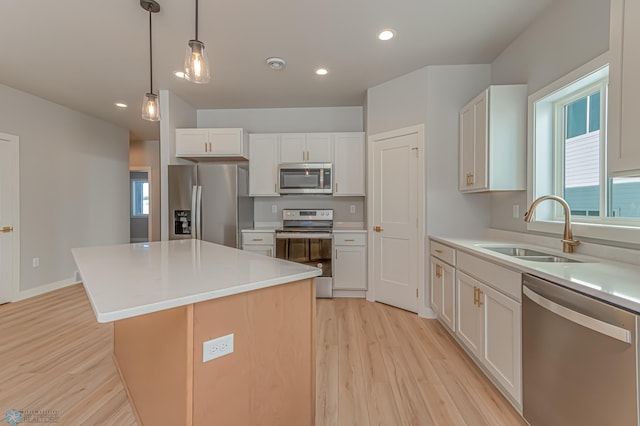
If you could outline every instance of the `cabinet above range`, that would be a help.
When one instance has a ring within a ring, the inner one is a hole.
[[[249,162],[250,170],[250,196],[280,196],[278,166],[284,163],[333,163],[332,190],[333,196],[365,196],[365,141],[363,132],[343,132],[341,133],[288,133],[250,134],[249,141],[249,147],[250,155],[253,160]]]

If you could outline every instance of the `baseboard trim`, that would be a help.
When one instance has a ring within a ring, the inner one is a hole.
[[[72,285],[80,283],[72,278],[63,280],[43,285],[30,289],[19,292],[18,296],[15,301],[18,301],[37,296],[45,293],[63,288]]]

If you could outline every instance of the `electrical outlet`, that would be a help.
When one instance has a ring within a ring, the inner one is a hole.
[[[350,205],[350,212],[351,214],[355,214],[356,212],[356,206],[354,205]]]
[[[39,259],[40,258],[36,257],[32,259],[32,264],[33,268],[35,268],[39,267]]]
[[[519,217],[519,213],[520,207],[518,204],[514,204],[512,207],[512,214],[514,219],[518,219]]]
[[[229,354],[233,353],[234,349],[234,333],[217,338],[207,341],[203,343],[203,363]]]
[[[271,208],[272,213],[277,213],[277,205],[272,205]]]

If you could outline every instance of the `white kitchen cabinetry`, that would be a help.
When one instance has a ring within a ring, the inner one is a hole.
[[[249,196],[279,196],[278,189],[278,177],[279,147],[280,137],[276,134],[251,134],[249,140],[249,149],[250,155],[253,160],[249,162]]]
[[[453,332],[456,328],[455,319],[455,311],[456,305],[455,294],[455,249],[441,244],[431,240],[430,274],[431,272],[431,305],[441,322]]]
[[[640,77],[640,51],[637,47],[637,42],[640,38],[640,2],[636,0],[611,0],[610,27],[610,63],[609,76],[607,157],[608,175],[613,176],[622,176],[636,174],[640,169],[640,143],[638,143],[638,131],[637,118],[640,114]]]
[[[499,385],[519,408],[522,404],[521,325],[521,274],[458,250],[456,276],[457,298],[457,327],[456,334],[461,342]]]
[[[302,133],[298,134],[282,134],[280,145],[280,163],[287,163],[316,162],[323,163],[331,163],[333,158],[333,151],[332,134],[328,133]]]
[[[365,146],[364,133],[358,132],[356,133],[338,133],[333,135],[334,149],[333,165],[334,183],[333,196],[365,196]]]
[[[459,160],[459,190],[465,192],[520,190],[526,189],[526,145],[527,85],[505,85],[503,86],[491,86],[472,100],[460,111]]]
[[[210,129],[202,128],[194,128],[192,129],[176,129],[176,138],[175,143],[176,153],[176,157],[197,158],[222,158],[249,159],[248,144],[248,139],[246,133],[240,128],[214,128]]]
[[[367,289],[366,272],[366,261],[367,257],[366,248],[366,233],[350,233],[334,233],[333,238],[334,251],[332,260],[333,280],[333,286],[334,290],[357,290],[362,291]]]
[[[243,250],[265,255],[271,257],[275,257],[275,232],[264,232],[242,231],[242,248]]]

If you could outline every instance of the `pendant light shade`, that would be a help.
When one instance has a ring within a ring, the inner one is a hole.
[[[149,121],[159,121],[159,111],[158,98],[156,94],[150,93],[146,93],[143,100],[142,111],[142,118]]]
[[[208,59],[204,43],[198,40],[198,0],[195,0],[195,39],[189,41],[188,43],[186,55],[184,63],[184,71],[186,79],[192,82],[201,84],[210,82],[210,71]]]
[[[142,118],[149,121],[160,121],[158,98],[157,95],[153,93],[153,71],[152,48],[152,13],[156,13],[159,12],[160,8],[159,4],[153,0],[140,0],[141,7],[149,12],[149,60],[150,82],[150,91],[144,95],[142,106]]]

